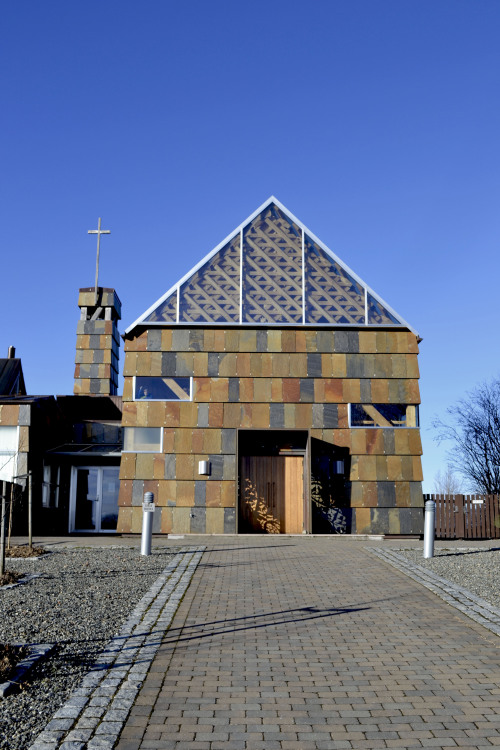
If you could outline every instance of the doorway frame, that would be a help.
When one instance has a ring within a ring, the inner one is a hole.
[[[94,529],[75,529],[77,479],[78,470],[89,470],[94,469],[98,471],[98,488],[97,493],[99,497],[99,506],[102,510],[102,491],[103,471],[106,469],[116,469],[118,472],[118,483],[119,481],[119,466],[106,464],[92,465],[83,464],[81,465],[72,465],[70,475],[70,488],[69,503],[68,526],[68,533],[97,534],[117,534],[116,529],[101,529],[101,513],[99,513],[99,519],[98,528]],[[118,508],[118,497],[117,499],[117,510]]]
[[[284,442],[286,436],[292,434],[304,436],[304,449],[298,449],[291,455],[303,455],[303,534],[311,534],[311,495],[310,491],[311,479],[310,457],[311,447],[311,436],[310,429],[306,428],[302,429],[298,428],[237,428],[236,463],[237,470],[235,493],[236,523],[236,534],[245,533],[239,531],[241,519],[240,486],[241,479],[240,460],[243,455],[256,455],[241,450],[242,434],[257,433],[264,433],[271,438],[272,435],[281,436]]]

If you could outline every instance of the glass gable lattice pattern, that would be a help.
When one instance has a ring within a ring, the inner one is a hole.
[[[331,258],[311,239],[305,234],[305,252],[306,268],[305,272],[306,286],[306,323],[361,324],[365,322],[365,298],[364,288],[359,284],[336,262]]]
[[[239,322],[240,252],[240,234],[217,253],[182,285],[180,291],[180,312],[179,321],[184,322]]]
[[[177,292],[175,291],[165,300],[157,306],[153,312],[149,316],[144,319],[148,322],[176,322],[177,306]]]
[[[408,326],[358,278],[318,240],[309,235],[307,229],[288,213],[284,206],[271,199],[237,229],[220,249],[215,250],[157,303],[155,308],[137,322],[192,324],[231,324],[335,326]]]
[[[302,271],[302,230],[274,204],[270,205],[256,217],[244,230],[243,252],[243,321],[259,323],[302,323],[303,316]]]
[[[400,321],[391,313],[377,300],[368,292],[368,324],[376,324],[380,325],[389,324],[395,324],[399,325]]]

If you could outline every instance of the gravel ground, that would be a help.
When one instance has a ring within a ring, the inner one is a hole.
[[[54,713],[65,701],[109,639],[117,632],[134,607],[168,564],[176,550],[157,550],[149,557],[141,557],[138,549],[122,548],[59,550],[37,560],[7,561],[7,568],[24,573],[40,573],[41,577],[15,588],[0,591],[0,643],[56,643],[53,653],[35,668],[23,691],[0,700],[0,749],[21,750],[29,746]]]
[[[416,565],[425,568],[484,599],[492,605],[500,608],[500,545],[497,539],[490,549],[481,549],[466,547],[464,541],[464,547],[436,550],[433,558],[423,559],[422,550],[409,549],[393,550]]]

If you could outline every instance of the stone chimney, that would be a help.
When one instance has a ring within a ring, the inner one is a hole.
[[[118,388],[118,376],[120,340],[117,324],[121,317],[121,303],[114,289],[97,287],[97,305],[94,286],[80,289],[78,303],[81,313],[77,328],[77,336],[74,383],[74,395],[116,395]]]

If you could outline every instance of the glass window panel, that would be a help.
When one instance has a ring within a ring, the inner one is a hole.
[[[149,322],[176,322],[177,312],[177,291],[174,291],[169,297],[157,306],[157,307],[145,320]]]
[[[350,404],[351,418],[351,427],[418,427],[418,405],[384,404]]]
[[[244,229],[243,268],[243,321],[263,323],[302,323],[302,231],[277,206],[271,204]]]
[[[239,233],[197,271],[182,286],[180,292],[180,322],[239,322],[240,312],[240,237]]]
[[[18,430],[17,426],[0,426],[0,452],[12,453],[18,451],[18,443],[17,434]]]
[[[370,294],[368,294],[368,324],[394,324],[401,325],[400,320],[391,313],[377,300]]]
[[[365,311],[364,288],[347,273],[342,266],[327,255],[321,247],[306,235],[305,239],[306,281],[306,323],[365,324]]]
[[[162,448],[162,428],[136,427],[126,427],[124,430],[124,452],[161,452]]]
[[[192,378],[188,377],[138,377],[135,378],[135,391],[134,396],[135,400],[160,400],[171,401],[178,400],[187,401],[191,400],[191,386]]]
[[[118,515],[119,474],[119,468],[102,468],[101,512],[101,530],[116,530]]]

